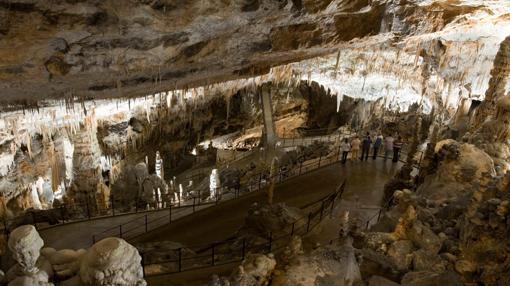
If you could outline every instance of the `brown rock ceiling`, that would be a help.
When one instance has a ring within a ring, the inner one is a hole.
[[[291,0],[211,0],[207,1],[187,0],[0,0],[0,106],[35,105],[41,99],[62,99],[74,97],[85,99],[142,96],[146,94],[265,73],[271,67],[336,51],[338,46],[355,39],[390,31],[400,36],[433,32],[461,15],[481,7],[463,6],[460,0],[419,6],[420,1],[362,0]],[[396,18],[405,24],[397,29],[390,24]]]

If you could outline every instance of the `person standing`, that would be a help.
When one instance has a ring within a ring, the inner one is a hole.
[[[393,151],[394,151],[393,158],[393,162],[398,162],[400,154],[401,148],[402,150],[403,144],[402,138],[400,135],[397,140],[394,142]]]
[[[375,160],[377,156],[379,150],[383,142],[383,138],[382,134],[379,133],[379,134],[376,139],[373,148],[373,160]]]
[[[369,132],[367,132],[362,144],[362,154],[360,159],[363,160],[368,160],[369,153],[371,144],[372,144],[372,140],[370,136]]]
[[[345,164],[347,159],[348,154],[351,149],[351,145],[349,143],[347,138],[346,137],[340,145],[340,147],[342,154],[342,164]]]
[[[385,147],[384,145],[385,152],[384,157],[385,161],[393,151],[394,138],[390,135],[385,138]]]
[[[351,141],[351,157],[354,161],[358,156],[359,154],[360,144],[361,146],[361,141],[358,136],[354,136],[356,137]]]

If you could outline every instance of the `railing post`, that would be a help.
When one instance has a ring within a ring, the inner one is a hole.
[[[193,198],[193,205],[192,210],[194,214],[195,211],[195,202],[196,198],[194,196]]]
[[[201,190],[199,187],[198,192],[198,202],[200,205],[201,201]]]
[[[269,247],[268,249],[270,253],[272,250],[272,244],[273,240],[272,233],[271,231],[269,234]]]
[[[243,238],[242,253],[242,259],[244,260],[246,252],[246,238]]]
[[[382,212],[382,208],[380,208],[378,213],[377,222],[379,222]]]
[[[319,168],[320,168],[322,157],[322,153],[319,158],[318,167]]]
[[[148,231],[148,216],[146,213],[144,218],[145,220],[145,233],[149,232]]]
[[[310,212],[308,216],[307,224],[307,228],[306,233],[308,233],[310,228],[311,219],[312,213]]]
[[[173,222],[172,221],[172,205],[170,202],[169,207],[169,223]]]
[[[91,217],[89,202],[89,199],[87,196],[86,201],[86,209],[88,218],[90,221]]]
[[[324,207],[324,201],[322,201],[321,206],[320,215],[320,219],[321,221],[323,217]]]
[[[178,251],[178,272],[181,272],[182,270],[182,248],[179,248]]]
[[[211,252],[211,265],[214,266],[215,262],[215,245],[213,242]]]
[[[295,222],[292,223],[291,232],[291,236],[295,235],[294,234],[295,226]]]
[[[123,237],[122,226],[123,225],[119,224],[119,237],[122,238]]]

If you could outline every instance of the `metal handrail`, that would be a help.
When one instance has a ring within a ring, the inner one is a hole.
[[[249,193],[253,191],[260,191],[272,182],[279,183],[304,174],[322,167],[330,165],[340,160],[340,153],[338,149],[336,154],[332,156],[321,156],[318,158],[313,159],[306,163],[302,162],[298,166],[294,166],[294,170],[296,173],[292,174],[292,170],[290,171],[280,169],[273,177],[268,176],[267,172],[262,171],[253,175],[246,179],[249,183],[245,186]],[[220,187],[217,191],[218,192],[223,195],[221,197],[217,196],[214,201],[202,201],[199,189],[199,197],[194,197],[192,205],[188,205],[183,207],[192,207],[194,214],[196,208],[205,205],[217,204],[221,201],[227,201],[231,199],[238,199],[240,196],[240,185],[234,184]],[[122,230],[124,225],[130,222],[125,223],[113,226],[102,232],[94,234],[92,237],[92,242],[95,243],[101,235],[103,233],[113,230],[118,230],[114,236],[118,236],[127,239],[134,237],[126,237]],[[171,209],[180,208],[169,204],[169,219],[168,223],[172,223],[171,213]],[[148,226],[149,222],[148,222],[143,226],[147,232],[151,230]],[[222,199],[227,195],[233,193],[233,198]],[[255,178],[257,180],[251,180]]]

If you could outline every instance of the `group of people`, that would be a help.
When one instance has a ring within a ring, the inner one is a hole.
[[[340,146],[342,153],[342,163],[345,164],[350,152],[352,160],[358,159],[360,148],[361,152],[360,160],[368,160],[368,159],[371,148],[373,150],[372,157],[375,160],[381,148],[384,147],[384,157],[385,161],[393,152],[393,162],[398,162],[403,143],[401,135],[396,140],[391,134],[385,137],[380,133],[373,139],[368,131],[362,140],[359,136],[355,136],[350,143],[347,138],[344,139]]]

